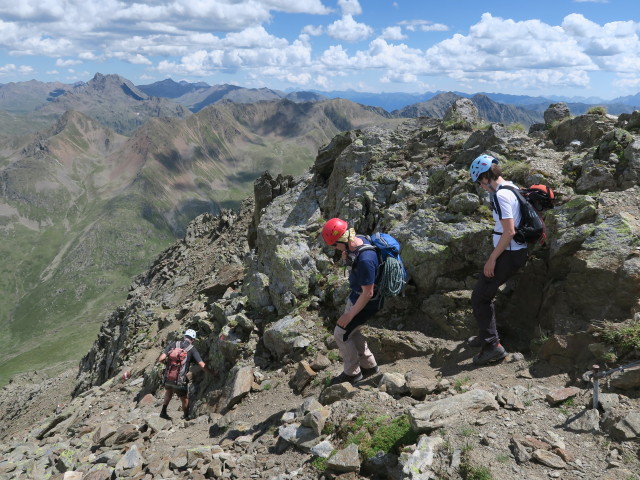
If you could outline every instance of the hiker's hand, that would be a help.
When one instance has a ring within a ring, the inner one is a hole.
[[[486,277],[490,278],[494,277],[494,273],[496,262],[492,257],[490,257],[485,264],[483,272]]]
[[[352,317],[347,314],[342,314],[339,318],[337,322],[337,325],[344,329],[346,329],[347,325],[351,322],[352,318]]]

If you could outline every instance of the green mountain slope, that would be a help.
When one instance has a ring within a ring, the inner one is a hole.
[[[341,100],[302,104],[283,100],[250,104],[220,103],[185,118],[152,118],[127,138],[81,112],[66,111],[52,127],[27,137],[15,137],[0,146],[0,253],[5,260],[0,268],[0,328],[17,348],[0,355],[0,385],[14,373],[41,368],[53,362],[79,359],[92,342],[106,312],[124,300],[132,277],[144,270],[154,256],[184,232],[187,223],[202,212],[217,212],[223,207],[235,207],[251,192],[254,180],[267,169],[273,173],[298,174],[311,166],[319,148],[340,131],[379,123],[394,124],[400,121],[381,116],[377,110]]]

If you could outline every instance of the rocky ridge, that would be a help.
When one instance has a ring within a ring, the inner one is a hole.
[[[320,152],[313,170],[297,179],[265,176],[256,183],[256,199],[245,203],[240,211],[201,216],[190,225],[185,238],[161,254],[148,271],[134,279],[127,302],[108,317],[72,386],[69,375],[30,386],[18,378],[1,392],[0,478],[109,478],[225,478],[306,479],[317,478],[483,478],[589,478],[636,479],[639,467],[638,368],[618,372],[602,384],[599,407],[592,409],[591,386],[583,374],[596,361],[608,367],[635,361],[638,353],[607,345],[598,334],[603,321],[627,324],[640,321],[640,229],[638,112],[616,118],[598,115],[558,118],[527,133],[495,124],[478,131],[474,111],[460,104],[447,123],[419,118],[393,131],[378,128],[342,133]],[[501,364],[476,369],[464,341],[474,331],[468,296],[489,248],[487,198],[467,181],[467,164],[485,150],[501,160],[508,178],[520,184],[547,183],[559,194],[558,206],[546,214],[549,242],[531,249],[531,258],[521,275],[497,298],[504,344],[512,354]],[[389,231],[403,243],[403,257],[411,277],[403,297],[391,298],[366,331],[382,371],[356,387],[344,384],[326,388],[326,380],[341,370],[330,332],[348,289],[343,272],[317,238],[324,219],[335,215],[350,219],[360,232]],[[215,374],[193,371],[191,421],[178,420],[177,399],[169,407],[174,421],[160,420],[161,372],[153,363],[163,345],[187,328],[198,330],[197,347]]]

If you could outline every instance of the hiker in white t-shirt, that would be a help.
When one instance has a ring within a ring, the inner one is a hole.
[[[468,343],[472,346],[481,347],[481,351],[473,357],[473,364],[482,365],[502,359],[508,354],[501,344],[496,325],[494,301],[498,288],[526,264],[528,254],[526,244],[517,243],[514,239],[516,228],[521,219],[520,206],[515,194],[502,186],[513,186],[513,183],[503,179],[501,170],[496,159],[486,154],[478,157],[473,161],[470,167],[471,180],[476,183],[484,190],[491,193],[492,208],[495,225],[492,233],[493,249],[486,262],[472,293],[471,301],[478,328],[478,335],[470,338]]]

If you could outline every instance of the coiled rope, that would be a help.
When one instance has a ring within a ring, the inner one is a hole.
[[[383,270],[380,281],[379,292],[384,296],[394,296],[400,293],[404,285],[405,281],[403,268],[401,264],[397,259],[390,256],[386,258],[382,266]]]

